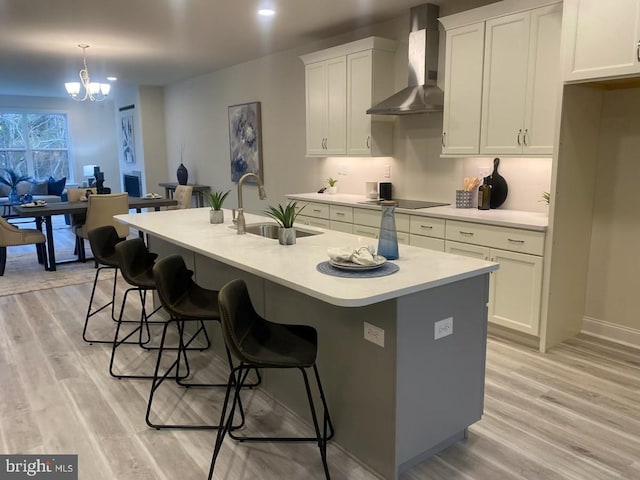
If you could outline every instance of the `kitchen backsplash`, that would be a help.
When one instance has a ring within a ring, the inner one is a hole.
[[[319,189],[328,177],[339,179],[337,184],[339,193],[365,194],[365,181],[389,181],[393,183],[395,197],[411,199],[455,203],[455,190],[462,187],[463,177],[479,177],[483,171],[491,173],[493,166],[493,157],[451,159],[438,157],[417,162],[409,162],[390,157],[370,158],[360,158],[330,157],[321,161],[319,170],[322,176],[317,183]],[[541,212],[547,212],[547,205],[541,201],[543,192],[548,192],[550,188],[551,171],[552,163],[551,158],[508,158],[501,158],[499,173],[506,179],[509,190],[507,199],[501,208],[508,209]],[[384,177],[387,166],[391,172],[389,178]]]

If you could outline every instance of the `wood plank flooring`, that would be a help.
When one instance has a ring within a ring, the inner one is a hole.
[[[154,430],[147,427],[144,420],[149,383],[143,380],[116,380],[108,375],[109,345],[85,345],[80,336],[91,285],[87,284],[0,297],[0,453],[78,453],[81,480],[206,479],[215,431]],[[581,335],[543,354],[496,337],[489,338],[484,417],[469,429],[469,438],[403,474],[402,480],[570,480],[640,479],[640,351]],[[222,450],[215,478],[231,480],[250,479],[324,479],[317,449],[313,444],[236,444],[227,439]],[[223,392],[212,389],[185,389],[169,384],[160,389],[154,415],[164,419],[216,422]],[[305,432],[309,428],[259,391],[246,393],[250,413],[249,426]],[[333,480],[378,478],[334,444],[327,450]],[[209,351],[194,356],[194,365],[205,378],[223,380],[226,369]],[[151,369],[154,354],[141,354],[136,347],[123,349],[117,365],[121,368]],[[93,331],[98,335],[111,336],[113,322],[104,314]],[[109,297],[109,282],[100,282],[98,296],[102,301]]]

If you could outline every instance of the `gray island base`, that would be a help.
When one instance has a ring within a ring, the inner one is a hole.
[[[467,427],[482,418],[483,407],[489,273],[499,267],[494,263],[401,245],[398,272],[384,278],[346,279],[327,276],[316,271],[316,264],[327,259],[327,249],[363,241],[354,235],[316,228],[320,234],[302,238],[293,246],[280,246],[276,241],[253,235],[237,235],[230,224],[212,225],[208,224],[208,209],[191,209],[116,216],[119,220],[147,233],[149,248],[161,256],[179,252],[195,273],[195,281],[207,288],[218,289],[233,278],[245,279],[257,311],[271,321],[312,325],[319,333],[318,365],[335,429],[334,442],[385,479],[394,480],[405,470],[464,438]],[[269,370],[264,372],[263,390],[311,424],[299,372]],[[384,331],[384,347],[364,339],[365,322]],[[219,327],[210,330],[215,352],[223,352]],[[247,214],[247,223],[265,221],[264,217]],[[452,329],[435,323],[452,318]]]

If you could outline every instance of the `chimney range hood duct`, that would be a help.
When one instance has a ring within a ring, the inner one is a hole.
[[[409,80],[406,88],[367,110],[366,114],[387,115],[400,115],[439,112],[443,112],[444,92],[436,86],[438,65],[439,31],[438,19],[439,7],[433,4],[423,4],[410,9],[410,29],[408,55],[409,59]]]

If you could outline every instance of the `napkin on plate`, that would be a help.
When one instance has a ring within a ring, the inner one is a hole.
[[[360,265],[375,265],[378,263],[369,246],[360,246],[358,247],[339,247],[328,249],[327,253],[332,260],[343,262],[351,262]]]

